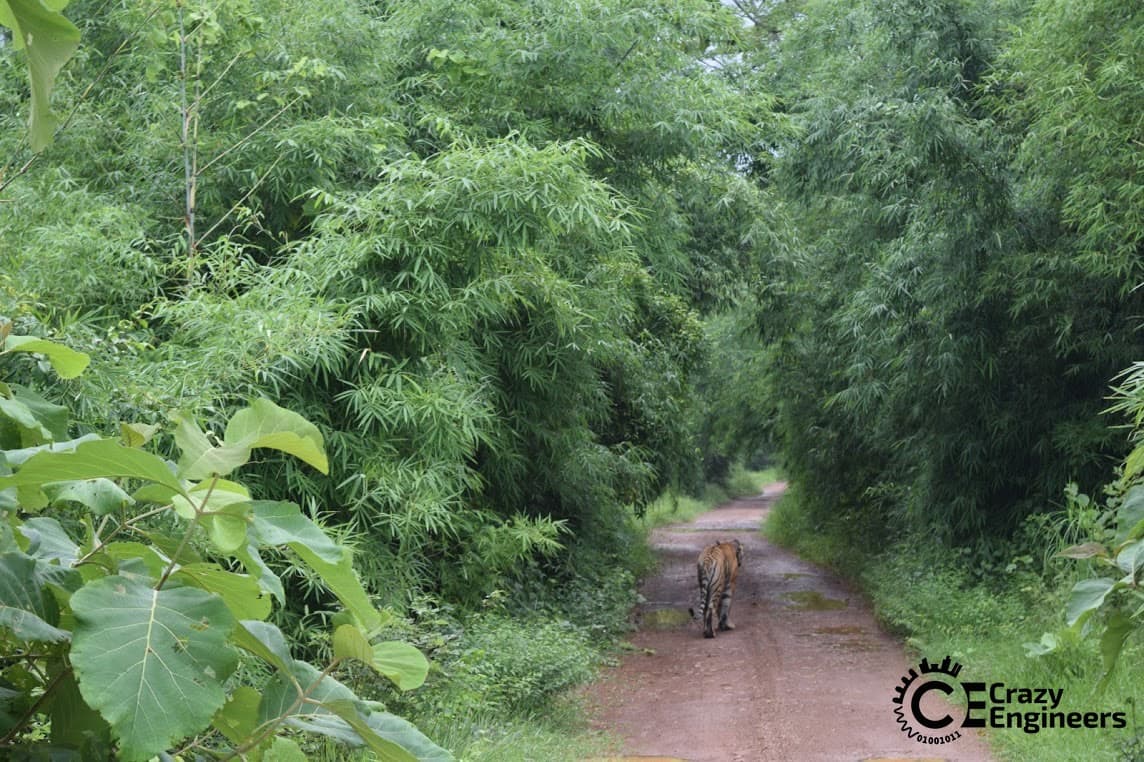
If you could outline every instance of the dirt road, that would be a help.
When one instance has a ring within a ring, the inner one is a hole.
[[[689,523],[656,530],[651,539],[661,558],[660,570],[640,588],[646,602],[639,607],[640,630],[629,640],[636,648],[589,690],[588,701],[595,726],[622,737],[625,753],[637,759],[658,758],[699,762],[824,762],[868,760],[940,760],[978,762],[991,759],[983,740],[967,730],[961,739],[938,746],[920,744],[906,736],[893,714],[892,696],[909,669],[919,666],[876,623],[868,604],[853,590],[827,572],[767,542],[758,531],[762,518],[783,490],[781,484],[769,486],[759,497],[734,501]],[[744,545],[744,563],[731,611],[736,629],[706,640],[687,614],[697,595],[695,560],[701,548],[713,541],[737,537]],[[941,708],[926,710],[930,717],[943,717]]]

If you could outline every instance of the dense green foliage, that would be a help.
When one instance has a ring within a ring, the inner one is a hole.
[[[1134,702],[1138,671],[1115,673],[1139,626],[1139,451],[1132,448],[1139,425],[1141,198],[1144,15],[1136,6],[1117,3],[939,1],[918,3],[873,0],[859,3],[810,2],[758,66],[795,122],[797,136],[768,158],[770,192],[793,206],[797,244],[777,263],[753,319],[767,345],[759,351],[794,492],[770,528],[775,537],[864,578],[883,619],[926,651],[954,653],[994,679],[1060,683],[1114,707]],[[1137,758],[1108,733],[1095,744],[1048,734],[999,742],[1016,758]]]
[[[275,759],[303,753],[282,730],[309,730],[369,749],[388,760],[448,760],[452,757],[405,721],[366,703],[331,675],[344,660],[365,663],[404,690],[419,687],[429,670],[424,655],[404,642],[370,642],[384,622],[353,573],[350,550],[335,543],[293,503],[254,499],[245,486],[227,477],[249,462],[254,449],[287,452],[323,473],[329,468],[320,431],[299,416],[263,399],[235,413],[217,445],[189,418],[175,420],[179,460],[172,464],[141,448],[155,435],[154,427],[124,424],[119,440],[89,435],[67,440],[67,410],[22,387],[0,382],[0,487],[6,520],[0,538],[0,622],[3,626],[2,746],[7,756],[107,759],[114,741],[117,758],[143,761],[174,747],[217,758],[264,753]],[[284,604],[284,586],[260,555],[286,546],[332,590],[347,610],[332,637],[333,660],[322,670],[294,657],[282,631],[268,621],[274,599]],[[76,378],[90,362],[86,355],[42,339],[11,334],[4,323],[0,360],[26,353],[40,354],[62,379]],[[270,674],[257,688],[232,682],[242,650]],[[37,722],[50,724],[49,743],[37,742]]]
[[[227,5],[72,4],[86,42],[58,88],[76,109],[68,129],[22,173],[21,132],[10,124],[3,236],[10,313],[25,331],[52,333],[81,348],[111,345],[82,384],[80,421],[96,431],[122,416],[151,421],[168,408],[224,411],[251,395],[266,393],[324,427],[336,478],[316,481],[291,464],[266,465],[251,477],[271,496],[303,500],[328,512],[360,543],[374,589],[397,604],[418,589],[478,600],[529,564],[557,553],[570,537],[607,534],[611,512],[644,504],[668,486],[694,487],[702,472],[694,432],[696,375],[704,358],[702,328],[692,304],[714,305],[734,298],[754,244],[737,240],[753,192],[724,158],[749,143],[751,102],[697,61],[703,40],[733,37],[735,17],[700,1],[664,13],[660,5],[413,2],[375,6],[335,0],[311,9],[255,0]],[[10,55],[5,102],[18,114],[21,94]],[[729,229],[716,233],[704,221],[724,207]],[[95,81],[100,99],[82,97]]]
[[[55,102],[69,114],[52,144],[36,154],[21,119],[28,103],[27,70],[20,52],[0,46],[0,198],[0,312],[24,334],[49,337],[90,353],[93,367],[64,387],[23,363],[12,376],[71,408],[69,435],[112,434],[122,420],[161,426],[170,414],[220,432],[247,400],[266,397],[314,422],[324,438],[331,479],[287,459],[258,458],[244,469],[244,481],[259,498],[297,503],[349,548],[367,592],[408,620],[396,632],[422,646],[437,665],[422,696],[410,699],[361,674],[352,684],[439,732],[484,732],[479,718],[536,709],[589,672],[633,601],[634,576],[649,562],[630,519],[663,491],[698,488],[702,475],[697,390],[707,358],[701,314],[740,299],[767,234],[753,221],[757,192],[729,160],[752,142],[755,104],[699,59],[711,40],[733,40],[739,27],[733,14],[710,3],[365,2],[330,0],[302,7],[270,0],[230,3],[75,2],[66,11],[83,35],[78,53],[55,81]],[[338,661],[338,641],[326,635],[339,590],[295,550],[267,559],[285,594],[273,620],[309,659]],[[185,425],[152,441],[159,455],[174,459],[189,440]]]
[[[1140,355],[1138,290],[1140,149],[1139,11],[1117,4],[958,2],[887,2],[815,2],[788,29],[763,74],[780,92],[798,131],[772,158],[771,191],[793,207],[798,243],[771,276],[783,289],[765,293],[756,318],[769,342],[769,379],[791,477],[803,485],[806,506],[824,519],[841,514],[881,533],[917,529],[976,544],[1011,533],[1025,515],[1051,507],[1066,482],[1099,483],[1111,457],[1123,452],[1125,438],[1100,416],[1111,379]]]
[[[547,703],[552,692],[584,676],[596,650],[616,621],[644,559],[629,519],[658,498],[696,492],[704,479],[725,480],[735,464],[780,454],[802,515],[787,526],[820,538],[846,560],[876,548],[925,546],[942,565],[971,564],[985,582],[1012,562],[1087,543],[1083,563],[1133,575],[1112,594],[1073,602],[1074,625],[1101,618],[1113,640],[1129,633],[1139,533],[1133,524],[1140,467],[1121,414],[1139,429],[1139,371],[1125,377],[1119,411],[1104,413],[1113,379],[1140,360],[1144,229],[1144,10],[1118,0],[681,0],[482,0],[147,2],[71,0],[65,12],[82,34],[73,58],[56,2],[0,0],[0,22],[16,26],[34,4],[64,37],[43,69],[15,45],[0,45],[0,312],[20,334],[54,339],[92,355],[92,368],[65,386],[28,362],[12,364],[10,379],[71,410],[69,436],[116,433],[121,421],[160,425],[172,410],[221,432],[237,408],[262,397],[298,413],[322,431],[332,479],[288,459],[257,459],[243,473],[254,494],[300,505],[355,551],[365,590],[406,618],[407,635],[440,662],[422,697],[387,699],[412,715],[448,714],[478,691],[503,713]],[[334,603],[321,576],[289,556],[271,563],[290,594],[275,621],[311,656],[330,655],[322,630]],[[517,661],[492,654],[518,640],[518,620],[536,633],[535,651]],[[1085,503],[1098,521],[1059,520],[1107,483],[1112,494]],[[156,452],[173,459],[186,438],[158,435]],[[48,89],[63,124],[48,146]],[[969,578],[940,574],[941,585],[965,588]],[[1053,573],[1040,581],[1070,587],[1079,580]],[[1118,577],[1081,586],[1110,593]]]

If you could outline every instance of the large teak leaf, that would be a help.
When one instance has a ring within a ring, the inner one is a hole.
[[[56,120],[50,109],[50,95],[56,76],[78,47],[80,36],[78,29],[59,12],[67,4],[67,0],[0,0],[0,23],[14,30],[14,43],[17,49],[26,49],[27,53],[32,104],[29,125],[33,150],[40,151],[49,144],[56,126]]]
[[[15,475],[0,477],[0,489],[13,486],[39,489],[43,484],[62,481],[122,477],[139,479],[160,484],[176,492],[183,492],[182,486],[160,458],[146,452],[124,446],[109,438],[83,442],[70,451],[42,451],[29,458]]]
[[[269,400],[260,399],[236,413],[229,422],[221,444],[215,445],[196,423],[184,417],[177,417],[176,441],[182,453],[179,463],[179,474],[189,479],[204,479],[213,475],[224,476],[249,461],[252,449],[263,448],[275,449],[295,456],[323,473],[328,473],[328,460],[324,450],[323,438],[317,427],[298,414],[280,407]]]
[[[328,461],[324,451],[323,438],[318,428],[299,414],[281,407],[266,399],[257,399],[247,408],[237,412],[228,423],[224,437],[224,443],[229,446],[249,449],[266,448],[276,449],[290,454],[309,464],[324,474],[328,473]]]
[[[315,571],[334,594],[368,631],[379,625],[381,618],[353,569],[350,551],[334,543],[317,524],[304,515],[296,504],[282,501],[253,501],[249,537],[260,546],[274,546],[287,545],[309,566]]]
[[[37,560],[22,553],[10,552],[0,555],[0,628],[10,630],[18,639],[30,641],[60,642],[68,639],[69,633],[49,623],[51,616],[47,599],[42,593],[41,581],[37,577]]]
[[[1075,584],[1070,596],[1066,609],[1066,618],[1069,626],[1073,626],[1100,607],[1109,593],[1117,586],[1114,580],[1102,577],[1083,580]]]
[[[203,730],[226,699],[223,683],[237,665],[237,654],[226,642],[236,622],[221,597],[196,588],[154,589],[129,578],[114,575],[91,583],[72,595],[71,603],[76,619],[71,658],[84,699],[107,720],[120,740],[123,759],[145,759],[168,748],[173,742]]]

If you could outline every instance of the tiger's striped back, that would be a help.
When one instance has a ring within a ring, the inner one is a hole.
[[[716,626],[720,630],[735,629],[729,618],[730,607],[738,573],[742,560],[742,545],[737,539],[727,542],[721,542],[705,547],[699,556],[697,566],[699,589],[699,617],[703,625],[705,638],[714,638]]]

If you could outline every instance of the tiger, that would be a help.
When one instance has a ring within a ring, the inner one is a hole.
[[[699,591],[699,604],[700,618],[703,624],[705,638],[715,638],[716,612],[718,610],[718,629],[723,631],[735,629],[729,618],[732,597],[743,554],[742,545],[738,539],[727,542],[721,542],[708,546],[700,553],[697,564]],[[695,609],[688,609],[692,618],[697,618]]]

